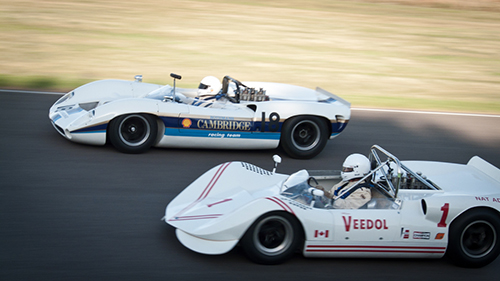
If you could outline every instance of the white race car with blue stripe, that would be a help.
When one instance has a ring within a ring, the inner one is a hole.
[[[200,99],[197,95],[197,89],[184,89],[175,87],[175,81],[181,76],[170,74],[174,79],[174,86],[143,83],[140,75],[135,81],[115,80],[102,80],[89,83],[72,90],[61,98],[50,108],[49,117],[57,131],[69,140],[81,143],[96,145],[103,145],[108,141],[120,151],[128,153],[141,153],[153,147],[228,149],[274,149],[280,145],[293,158],[312,158],[322,151],[328,139],[333,138],[343,131],[350,118],[350,103],[337,96],[319,88],[315,90],[286,84],[263,82],[241,82],[228,76],[224,77],[221,91],[208,99]]]

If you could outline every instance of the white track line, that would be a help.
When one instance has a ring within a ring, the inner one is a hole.
[[[380,112],[403,113],[417,114],[436,115],[443,115],[458,116],[477,117],[481,117],[500,118],[500,115],[484,114],[463,113],[443,112],[421,111],[404,110],[384,109],[360,108],[350,108],[354,111],[367,111]],[[33,91],[21,90],[16,90],[0,89],[0,92],[13,92],[17,93],[36,94],[62,95],[66,93],[54,92]]]
[[[404,110],[382,109],[360,108],[352,108],[352,110],[359,111],[366,111],[383,112],[404,113],[420,114],[433,115],[445,115],[458,116],[479,117],[485,117],[500,118],[500,115],[486,114],[463,113],[445,112],[420,111],[414,110],[416,111],[408,110]]]
[[[51,92],[35,91],[19,90],[1,89],[0,88],[0,92],[12,92],[17,93],[34,94],[43,94],[58,95],[62,95],[66,93],[55,92]]]

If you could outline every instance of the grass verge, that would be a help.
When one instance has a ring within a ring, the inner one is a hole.
[[[138,5],[136,1],[19,0],[15,1],[0,0],[0,83],[0,87],[66,91],[92,80],[111,78],[131,80],[135,74],[143,74],[145,82],[170,84],[169,73],[174,72],[184,76],[178,85],[182,87],[195,87],[204,76],[213,75],[221,78],[227,74],[244,81],[266,81],[288,83],[314,88],[319,86],[343,97],[352,102],[354,106],[493,113],[500,113],[500,17],[499,1],[491,0],[465,1],[437,0],[407,1],[403,0],[330,1],[322,0],[251,1],[239,0],[144,0]]]

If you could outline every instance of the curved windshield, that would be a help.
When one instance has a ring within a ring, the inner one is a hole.
[[[305,205],[316,208],[331,208],[331,200],[324,196],[324,192],[315,188],[308,184],[308,180],[305,180],[288,187],[285,180],[282,190],[281,195],[291,199]]]
[[[172,89],[173,89],[170,85],[166,85],[154,90],[150,92],[145,95],[146,98],[157,99],[162,100],[166,97],[164,96],[172,96]]]

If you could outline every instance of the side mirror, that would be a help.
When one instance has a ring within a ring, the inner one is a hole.
[[[175,92],[176,86],[176,79],[181,80],[182,77],[179,75],[172,73],[171,72],[170,77],[172,77],[174,79],[173,82],[172,97],[173,97],[172,100],[174,103],[176,100]]]
[[[277,163],[277,164],[281,163],[282,159],[279,155],[274,155],[273,157],[273,161]]]
[[[171,73],[170,76],[171,77],[175,79],[181,80],[182,78],[182,76],[180,75],[176,75],[178,74]]]
[[[274,174],[276,170],[278,164],[280,164],[282,160],[280,156],[278,155],[273,155],[274,167],[273,171],[271,172]]]

